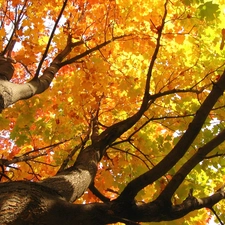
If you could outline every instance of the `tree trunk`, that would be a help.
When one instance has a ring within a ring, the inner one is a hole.
[[[99,207],[97,207],[97,210],[93,210],[93,206],[89,205],[76,205],[68,202],[59,194],[55,191],[50,188],[44,186],[34,182],[18,181],[19,182],[2,183],[0,186],[0,224],[3,225],[59,225],[66,224],[64,225],[93,224],[101,224],[104,222],[100,220],[101,216],[97,216],[97,211],[99,211]],[[106,208],[104,205],[104,212]]]

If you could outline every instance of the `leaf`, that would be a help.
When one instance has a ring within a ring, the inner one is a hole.
[[[215,19],[219,14],[220,12],[219,6],[218,4],[214,4],[212,1],[208,1],[210,2],[207,2],[203,4],[202,4],[198,7],[199,11],[199,15],[201,19],[206,19],[207,21],[211,21]]]
[[[185,35],[178,35],[175,37],[175,41],[179,44],[183,44],[183,43],[185,39]]]

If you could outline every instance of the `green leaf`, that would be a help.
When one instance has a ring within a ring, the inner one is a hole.
[[[195,4],[199,4],[203,2],[203,0],[183,0],[183,3],[188,6]]]
[[[213,4],[212,1],[208,1],[210,2],[207,2],[203,4],[202,4],[198,7],[199,11],[199,15],[201,19],[206,19],[207,21],[211,21],[215,19],[219,14],[220,13],[219,9],[219,5],[217,4]]]

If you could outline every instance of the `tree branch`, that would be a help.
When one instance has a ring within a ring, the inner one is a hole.
[[[146,186],[150,184],[162,176],[178,162],[184,155],[200,131],[208,115],[216,102],[223,93],[225,89],[225,70],[218,81],[218,82],[214,84],[212,90],[198,110],[192,122],[190,123],[188,128],[184,134],[176,145],[166,157],[162,160],[153,168],[149,171],[143,174],[129,183],[120,196],[121,198],[126,199],[134,198],[139,191]]]
[[[203,198],[199,198],[199,199],[192,196],[189,196],[180,204],[175,205],[168,208],[164,208],[156,203],[157,202],[153,202],[145,204],[138,206],[138,209],[136,210],[136,214],[133,213],[133,215],[137,215],[138,218],[135,219],[135,221],[151,222],[170,221],[184,217],[184,216],[193,211],[196,210],[203,208],[210,208],[214,205],[220,201],[225,198],[225,194],[224,190],[219,190],[219,191],[212,195],[208,197]]]
[[[165,188],[161,193],[157,199],[171,199],[173,194],[183,181],[185,178],[196,165],[203,160],[204,160],[205,156],[212,151],[212,150],[225,141],[225,128],[223,131],[219,133],[219,134],[206,144],[202,147],[182,166],[175,174]]]
[[[109,202],[110,200],[110,199],[106,197],[101,193],[100,192],[95,186],[93,182],[89,187],[89,188],[93,194],[101,200],[101,201],[105,202]]]
[[[164,6],[164,14],[162,19],[161,26],[157,29],[158,31],[158,36],[157,38],[156,47],[153,54],[152,58],[150,62],[149,68],[147,74],[147,78],[145,91],[149,91],[148,92],[149,95],[150,86],[150,82],[154,66],[155,62],[157,58],[158,53],[161,45],[160,44],[161,39],[162,35],[162,32],[164,27],[167,14],[167,8],[168,0],[166,0]]]
[[[69,161],[79,149],[82,149],[88,140],[89,138],[89,132],[90,134],[89,130],[88,133],[85,137],[81,142],[81,143],[75,146],[72,151],[71,151],[63,162],[58,171],[57,174],[63,171],[64,171],[67,166]]]
[[[172,94],[183,93],[194,93],[198,94],[203,93],[201,92],[205,89],[203,88],[200,90],[195,89],[191,88],[187,89],[177,89],[167,90],[163,92],[158,92],[160,93],[153,94],[149,96],[149,101],[152,100],[154,100],[158,98]]]
[[[59,64],[59,66],[60,68],[66,65],[71,64],[84,57],[95,51],[100,49],[104,47],[112,42],[116,40],[121,39],[130,35],[121,35],[123,36],[113,37],[113,38],[98,45],[97,45],[94,47],[90,49],[89,49],[82,53],[76,56],[64,61]]]
[[[84,52],[69,60],[62,62],[71,51],[75,47],[85,43],[85,41],[83,40],[73,43],[72,38],[69,34],[67,44],[63,51],[58,54],[54,59],[50,65],[44,71],[42,76],[38,77],[35,76],[32,80],[27,83],[23,84],[15,84],[8,81],[12,76],[14,69],[10,61],[7,65],[9,69],[10,66],[10,72],[7,71],[2,75],[3,77],[0,76],[0,113],[4,109],[18,101],[23,99],[27,99],[35,95],[43,92],[48,89],[57,72],[58,72],[60,68],[69,63],[72,63],[103,47],[115,40],[121,39],[126,36],[121,36],[115,37],[110,40],[103,43],[95,47]],[[4,65],[0,67],[3,69],[1,73],[3,73],[4,69]],[[5,76],[7,79],[6,81]]]
[[[50,36],[46,47],[45,50],[44,54],[43,54],[38,66],[38,67],[35,74],[34,78],[38,78],[42,65],[44,61],[47,56],[48,51],[50,47],[51,43],[55,33],[56,29],[61,18],[67,4],[68,0],[65,0],[63,3],[63,5],[60,11],[59,16],[58,16],[53,28],[53,29]]]
[[[5,56],[5,55],[10,58],[11,57],[11,53],[13,49],[16,42],[14,39],[13,39],[16,33],[16,30],[18,30],[20,23],[24,15],[24,13],[28,0],[25,0],[22,7],[19,11],[19,14],[17,18],[15,18],[15,20],[14,27],[8,42],[5,48],[0,54],[1,56]],[[14,9],[17,10],[17,8]],[[15,13],[16,15],[18,14],[16,13]]]
[[[224,224],[221,220],[219,216],[213,208],[213,207],[209,209],[213,212],[220,224],[220,225],[224,225]]]
[[[158,206],[156,202],[146,203],[138,205],[133,202],[132,204],[128,203],[119,202],[115,200],[111,202],[86,204],[73,204],[66,201],[55,191],[43,186],[36,182],[16,181],[18,182],[0,183],[0,199],[6,199],[10,200],[9,203],[14,203],[14,200],[20,198],[20,203],[15,207],[11,204],[7,205],[11,212],[5,221],[3,215],[8,213],[8,210],[1,210],[0,215],[3,219],[3,223],[10,221],[10,224],[17,225],[18,221],[22,224],[26,224],[30,221],[27,215],[27,209],[33,209],[29,208],[31,204],[35,206],[40,205],[39,210],[32,210],[32,219],[36,219],[34,224],[40,224],[44,223],[50,225],[65,224],[65,220],[67,225],[82,224],[97,225],[110,224],[118,222],[124,222],[128,224],[135,224],[135,222],[151,222],[170,221],[181,218],[188,214],[189,212],[206,207],[210,208],[221,200],[225,198],[225,194],[223,189],[218,190],[216,193],[208,197],[198,199],[192,196],[188,196],[182,203],[169,207]],[[19,220],[15,220],[15,214],[17,211],[19,206]],[[42,202],[40,203],[38,196],[41,196]]]
[[[147,75],[144,94],[141,106],[139,110],[132,116],[109,127],[99,135],[98,140],[98,147],[100,151],[100,158],[104,155],[105,151],[108,147],[110,145],[119,137],[125,132],[133,126],[142,116],[147,109],[148,107],[149,97],[150,85],[150,81],[155,61],[157,57],[159,51],[160,45],[160,41],[167,13],[167,9],[166,8],[168,1],[169,0],[167,0],[164,6],[165,10],[164,15],[162,21],[162,25],[160,29],[159,29],[156,47],[149,65],[149,69]]]
[[[28,155],[24,154],[18,157],[14,157],[10,160],[2,159],[0,159],[0,165],[8,166],[12,164],[14,164],[20,162],[25,162],[39,157],[47,155],[47,153],[39,153],[36,155]]]

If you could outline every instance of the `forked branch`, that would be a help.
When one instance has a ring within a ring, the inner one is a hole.
[[[53,38],[57,27],[60,20],[62,16],[68,1],[69,0],[65,0],[63,3],[62,7],[53,28],[47,44],[47,45],[40,61],[34,77],[36,78],[38,77],[44,61],[47,56],[48,52],[49,49]]]
[[[99,135],[98,139],[98,143],[100,151],[100,157],[102,157],[105,153],[105,152],[109,145],[110,145],[125,132],[129,129],[141,118],[144,113],[148,108],[149,99],[150,97],[149,93],[150,89],[150,82],[153,69],[160,47],[160,42],[165,21],[167,13],[167,6],[168,2],[167,0],[164,6],[165,8],[164,14],[162,20],[162,24],[159,30],[158,35],[156,47],[149,65],[149,68],[146,79],[144,95],[140,109],[132,116],[109,127]]]
[[[224,130],[219,133],[219,134],[206,144],[200,148],[198,150],[183,166],[179,169],[170,181],[169,183],[161,193],[158,198],[167,199],[171,199],[173,194],[183,181],[185,178],[195,166],[203,160],[204,160],[205,156],[208,154],[215,148],[225,141],[225,128]]]
[[[184,155],[186,153],[200,131],[207,117],[215,104],[223,93],[225,89],[225,70],[218,81],[218,82],[214,84],[212,90],[198,110],[194,118],[186,131],[174,148],[172,149],[170,153],[153,168],[149,171],[143,174],[129,183],[121,194],[120,198],[127,199],[134,198],[138,192],[146,186],[150,184],[161,177],[177,163]]]

